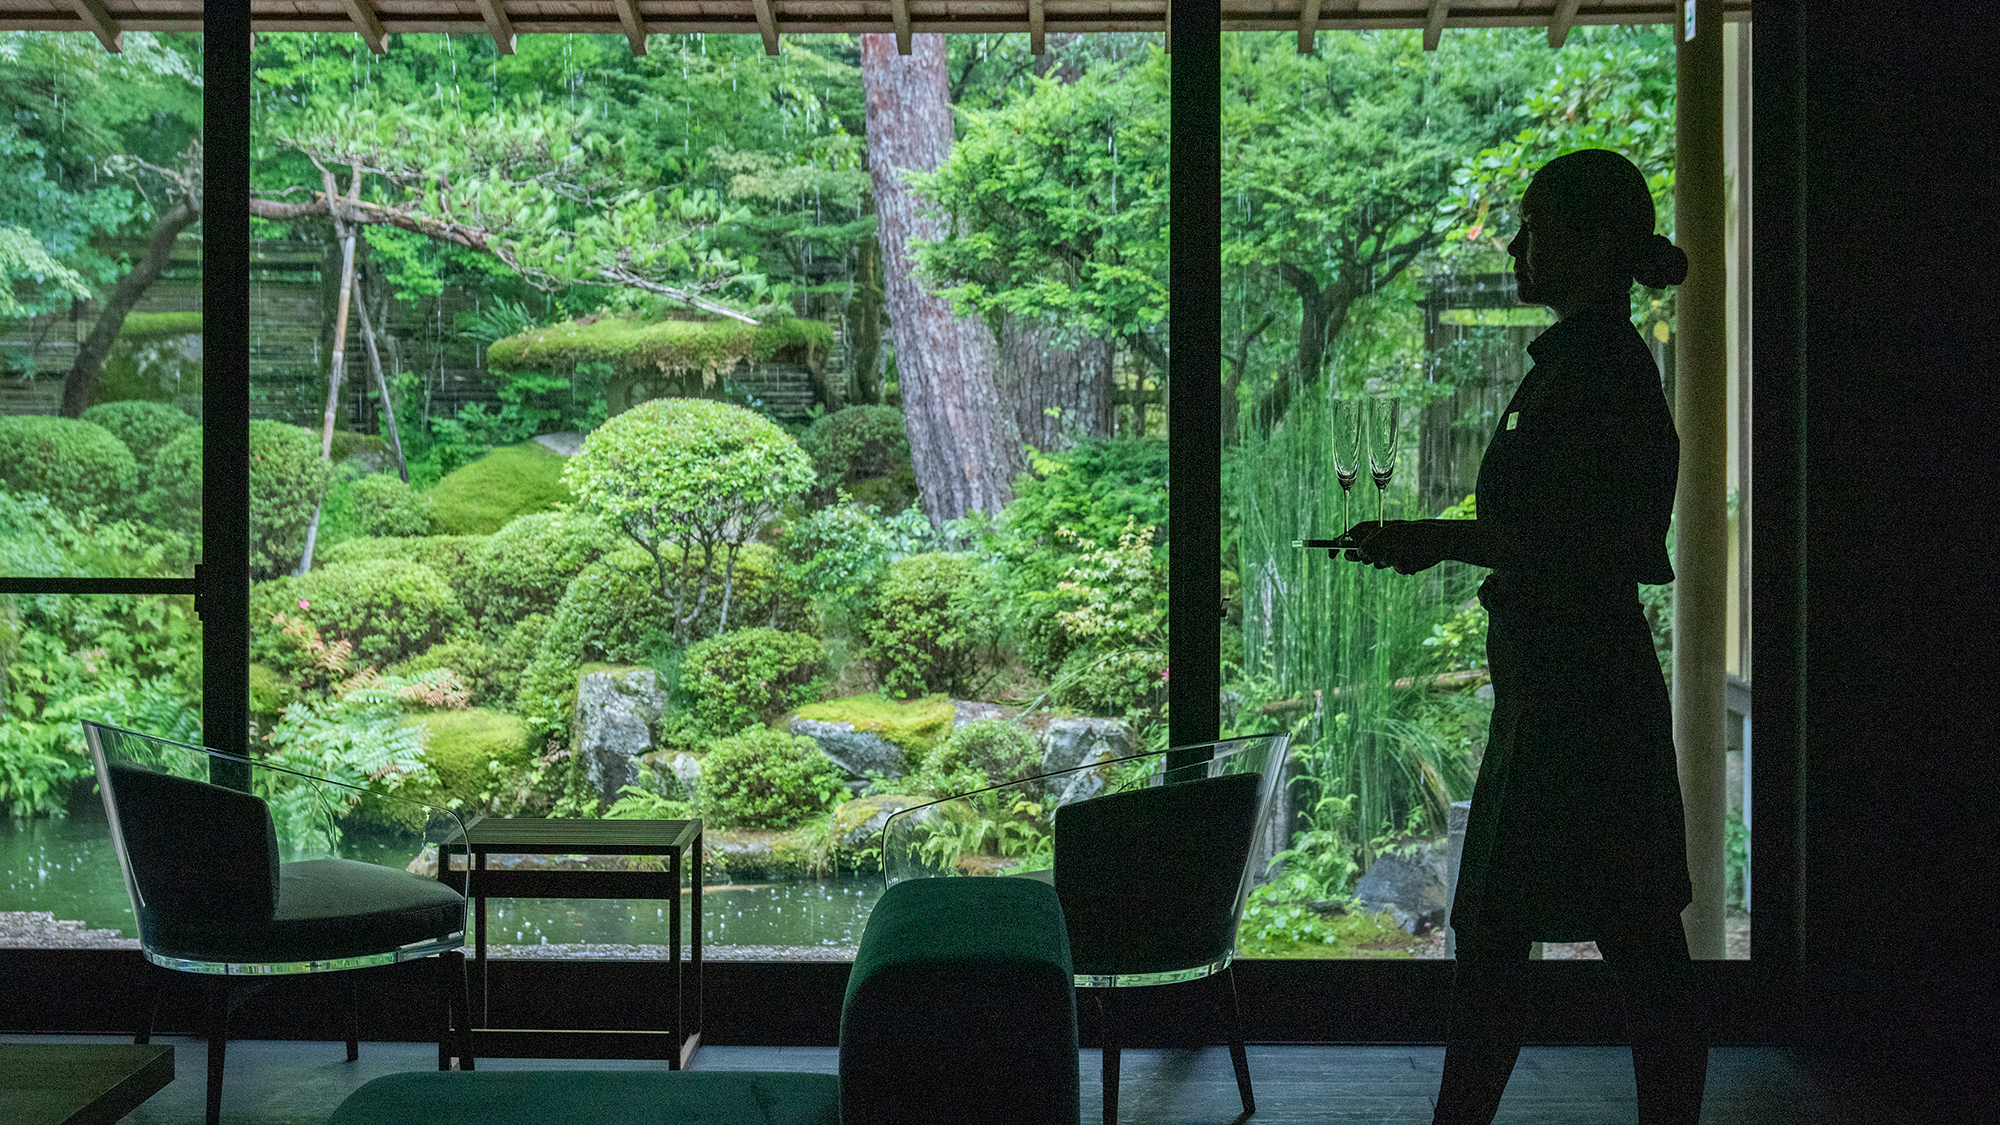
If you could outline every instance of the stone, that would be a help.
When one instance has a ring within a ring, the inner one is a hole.
[[[955,729],[976,721],[1005,718],[1005,711],[1000,705],[986,702],[951,700],[954,713],[952,725]]]
[[[639,781],[639,759],[654,748],[659,719],[670,709],[668,695],[656,672],[648,667],[584,672],[579,678],[572,743],[587,788],[607,805],[617,800],[619,788]]]
[[[1426,934],[1444,924],[1448,907],[1447,887],[1448,846],[1443,840],[1429,843],[1410,845],[1381,854],[1356,885],[1356,897],[1361,906],[1372,911],[1388,911],[1405,933]]]
[[[696,755],[676,750],[664,750],[642,755],[641,764],[650,769],[657,783],[669,786],[664,795],[677,799],[692,801],[700,793],[702,760]],[[674,792],[671,787],[677,787],[679,792]]]
[[[854,723],[794,718],[789,726],[793,734],[811,738],[824,755],[854,778],[875,777],[902,777],[907,771],[907,762],[903,749],[872,730],[858,729]]]
[[[1448,849],[1446,883],[1447,893],[1447,922],[1449,922],[1449,908],[1454,901],[1471,804],[1470,800],[1451,803],[1448,815]],[[1447,925],[1445,957],[1455,958],[1455,934]]]
[[[533,440],[538,444],[564,457],[574,456],[580,449],[584,440],[584,435],[576,432],[559,432],[535,436]]]
[[[1042,773],[1051,773],[1104,762],[1136,753],[1138,748],[1132,729],[1122,720],[1098,718],[1058,718],[1050,721],[1042,735]],[[1106,781],[1105,771],[1087,770],[1051,781],[1052,789],[1045,798],[1054,808],[1088,799],[1103,791]]]
[[[881,832],[888,819],[896,812],[927,803],[930,799],[923,796],[901,795],[874,795],[844,802],[836,806],[832,814],[832,835],[836,847],[843,851],[855,851],[878,845]]]

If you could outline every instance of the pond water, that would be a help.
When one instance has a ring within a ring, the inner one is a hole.
[[[58,920],[84,921],[91,929],[115,930],[136,938],[133,919],[101,809],[79,802],[77,814],[63,819],[0,820],[0,911],[49,911]],[[713,947],[744,946],[828,949],[855,946],[882,885],[879,877],[787,883],[704,887],[704,943]],[[489,903],[489,941],[497,945],[665,945],[668,938],[667,902],[630,900],[495,899]],[[389,857],[368,856],[365,847],[352,849],[356,857],[387,862]]]

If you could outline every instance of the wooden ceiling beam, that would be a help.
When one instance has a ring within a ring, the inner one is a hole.
[[[119,21],[111,16],[101,0],[70,0],[71,6],[78,16],[99,40],[106,51],[112,53],[122,53],[122,27]]]
[[[1311,54],[1314,50],[1321,5],[1321,0],[1303,0],[1298,31],[1297,53],[1302,55]]]
[[[776,0],[753,0],[757,23],[767,56],[777,56],[780,52],[779,41],[774,8]]]
[[[495,43],[498,53],[502,55],[512,55],[516,53],[516,34],[504,7],[504,0],[475,0],[490,35]]]
[[[1557,0],[1548,27],[1548,43],[1551,48],[1559,48],[1563,46],[1567,36],[1573,25],[1580,6],[1580,0]]]
[[[355,29],[373,53],[379,55],[386,53],[386,32],[379,18],[372,8],[369,0],[342,0],[342,5]]]
[[[1450,11],[1449,0],[1430,0],[1423,35],[1423,47],[1425,51],[1436,51],[1441,41],[1441,34]]]
[[[1046,54],[1045,7],[1045,0],[1028,0],[1029,31],[1031,55],[1040,56]]]
[[[629,42],[631,51],[634,56],[642,56],[647,54],[647,26],[637,7],[637,0],[613,0],[621,26]]]
[[[908,0],[891,0],[892,25],[898,53],[902,55],[911,55],[911,21]]]

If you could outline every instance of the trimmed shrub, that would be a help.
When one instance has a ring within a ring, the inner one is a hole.
[[[140,512],[157,525],[199,536],[202,505],[203,429],[197,425],[184,430],[165,443],[143,467],[144,490],[136,502]]]
[[[911,778],[909,785],[913,791],[941,795],[964,794],[994,784],[1020,779],[1036,773],[1041,751],[1035,735],[1025,728],[1005,719],[984,719],[957,727],[926,756],[921,767]]]
[[[567,512],[540,512],[516,517],[483,542],[474,563],[476,571],[467,605],[487,628],[510,624],[530,614],[554,613],[571,581],[587,567],[619,548],[621,542],[612,530],[595,517]]]
[[[754,728],[716,742],[702,761],[702,786],[695,805],[699,814],[717,826],[759,829],[783,829],[792,827],[826,810],[847,792],[840,769],[823,755],[811,739],[767,728]]]
[[[56,506],[73,514],[88,509],[118,509],[129,502],[138,486],[139,467],[128,447],[109,430],[92,422],[51,416],[15,415],[0,417],[0,487],[12,492],[44,495]]]
[[[354,483],[353,491],[357,527],[364,536],[425,536],[431,532],[433,502],[429,496],[414,491],[397,476],[388,474],[371,474]]]
[[[448,583],[463,605],[469,605],[468,599],[475,585],[476,560],[486,542],[485,536],[438,536],[368,537],[345,540],[316,553],[315,567],[357,562],[391,560],[428,566]]]
[[[535,744],[529,725],[517,716],[481,708],[423,713],[403,720],[402,726],[424,728],[427,735],[424,757],[436,776],[435,784],[418,787],[406,786],[397,795],[455,809],[486,812],[517,812],[527,797],[524,784],[532,775]]]
[[[798,706],[820,698],[827,657],[818,637],[755,626],[690,645],[681,664],[679,690],[690,700],[695,720],[710,733],[728,733],[758,723],[765,723]]]
[[[903,412],[896,407],[883,405],[850,406],[816,419],[799,438],[801,447],[812,457],[822,488],[829,489],[836,485],[851,485],[866,479],[890,476],[910,461],[910,450]]]
[[[493,655],[489,647],[476,640],[466,637],[452,637],[433,646],[416,656],[398,663],[385,670],[387,675],[408,677],[439,669],[447,669],[457,674],[463,683],[474,690],[474,703],[486,702],[493,686],[491,674]]]
[[[306,533],[332,470],[320,457],[318,436],[302,428],[272,421],[250,421],[251,486],[250,495],[251,565],[284,572],[296,567],[302,557]],[[191,510],[199,511],[198,502]]]
[[[1164,701],[1167,664],[1166,654],[1155,649],[1129,650],[1105,654],[1091,648],[1074,653],[1064,665],[1056,693],[1057,701],[1063,706],[1102,716],[1124,716],[1134,711],[1156,708]]]
[[[428,566],[386,559],[334,564],[299,577],[288,577],[255,585],[251,598],[255,658],[283,671],[301,671],[309,657],[269,622],[280,612],[314,626],[328,643],[348,642],[360,664],[380,668],[421,654],[468,624],[463,607],[444,579]]]
[[[989,579],[976,559],[966,555],[932,553],[909,556],[891,563],[871,611],[871,654],[886,695],[904,699],[940,690],[960,697],[969,695],[982,659],[990,656],[1000,637],[1000,626],[988,603],[991,592]]]
[[[147,466],[168,442],[194,425],[194,419],[180,409],[158,402],[128,400],[95,405],[84,411],[80,420],[102,426],[120,440],[132,454],[138,466]]]
[[[508,693],[517,689],[548,631],[550,618],[546,614],[534,613],[522,618],[490,649],[488,672],[491,689],[500,698],[509,698]]]
[[[434,518],[437,530],[449,534],[493,534],[515,517],[528,513],[546,511],[575,499],[563,481],[564,457],[531,441],[494,450],[446,475],[428,494],[435,503]]]

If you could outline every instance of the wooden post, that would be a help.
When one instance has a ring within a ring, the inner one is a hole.
[[[1692,956],[1702,960],[1724,957],[1724,853],[1726,816],[1725,693],[1729,543],[1726,504],[1728,450],[1725,214],[1726,194],[1723,153],[1723,25],[1721,0],[1690,0],[1677,19],[1677,96],[1675,198],[1675,239],[1690,258],[1689,275],[1677,295],[1674,404],[1681,447],[1675,530],[1675,563],[1673,715],[1687,830],[1687,851],[1694,898],[1684,917]]]
[[[336,308],[336,321],[330,361],[329,390],[323,417],[322,461],[330,461],[331,437],[335,424],[344,369],[345,347],[352,293],[355,287],[355,246],[359,225],[343,218],[335,180],[331,173],[322,172],[331,214],[342,245],[342,268]],[[310,570],[316,542],[317,530],[323,510],[324,489],[309,525],[302,557],[294,574],[303,575]],[[358,166],[353,169],[349,199],[358,200],[362,173]]]

